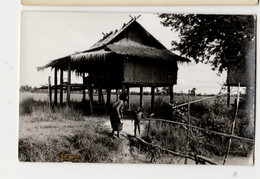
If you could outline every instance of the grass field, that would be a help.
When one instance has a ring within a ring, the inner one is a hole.
[[[19,97],[20,101],[22,101],[27,98],[31,97],[35,100],[46,101],[48,101],[49,98],[47,93],[38,93],[24,92],[20,92],[20,96]],[[187,96],[186,94],[180,95],[179,94],[174,96],[174,100],[176,103],[180,103],[187,102]],[[134,105],[135,104],[139,104],[140,100],[140,96],[138,95],[130,95],[129,101],[130,99],[130,104]],[[71,96],[71,100],[74,101],[82,101],[83,95],[78,93],[72,93]],[[159,99],[159,98],[164,101],[168,103],[170,99],[169,95],[155,95],[155,101]],[[152,103],[151,102],[151,95],[143,95],[143,103],[144,105]],[[207,97],[208,96],[194,96],[196,97],[191,97],[191,101]],[[116,101],[116,95],[111,94],[111,101],[112,103]],[[66,99],[66,93],[64,93],[63,96],[63,100],[65,103]],[[94,97],[94,100],[98,101],[98,97],[96,94]],[[89,100],[88,95],[86,95],[86,100]],[[106,95],[104,95],[104,99],[106,102]],[[207,101],[213,103],[211,102],[215,100],[207,100]],[[54,99],[54,93],[52,96],[52,99]],[[59,100],[59,93],[58,95],[58,102]]]
[[[109,116],[86,116],[73,105],[76,105],[75,101],[81,101],[82,94],[72,94],[71,98],[74,103],[69,108],[65,108],[58,106],[51,108],[48,103],[48,98],[47,94],[41,93],[28,93],[22,92],[20,96],[19,140],[19,157],[20,161],[54,162],[70,161],[71,157],[74,162],[84,162],[107,163],[113,162],[120,163],[145,163],[148,161],[145,155],[149,155],[149,151],[141,149],[140,145],[134,146],[130,146],[125,138],[113,139],[109,136],[110,126],[103,125],[109,123]],[[226,103],[226,98],[224,97],[217,100],[207,100],[191,106],[192,124],[198,126],[221,132],[225,132],[229,133],[232,117],[232,107],[227,108]],[[142,137],[146,140],[157,143],[169,149],[183,153],[186,143],[186,133],[181,126],[171,126],[167,124],[157,124],[152,124],[149,132],[144,132]],[[226,150],[226,139],[210,135],[202,132],[192,131],[193,137],[189,147],[192,152],[195,149],[202,155],[210,157],[221,158]],[[155,102],[155,108],[158,113],[155,117],[160,118],[174,120],[181,122],[186,122],[180,117],[176,117],[168,103],[170,97],[166,95],[156,95]],[[249,128],[249,114],[247,109],[240,109],[236,130],[236,134],[240,136],[252,138],[254,135],[253,131],[254,125]],[[246,159],[251,153],[253,146],[235,140],[232,144],[231,157],[234,161],[234,164],[242,164],[249,165],[244,162],[242,163],[235,158]],[[187,101],[187,95],[175,95],[175,102],[182,103]],[[139,95],[131,95],[130,98],[131,107],[139,103]],[[144,95],[144,99],[143,103],[146,107],[150,105],[151,95]],[[142,151],[141,160],[131,154],[131,150],[137,151],[138,155]],[[176,163],[176,161],[166,161],[164,156],[163,159],[157,161],[157,163]],[[206,96],[191,97],[191,100],[199,99]],[[176,111],[176,114],[180,112],[186,114],[187,111]],[[159,111],[163,111],[164,115],[158,115]],[[112,94],[112,103],[116,97]],[[64,102],[66,95],[64,94]]]

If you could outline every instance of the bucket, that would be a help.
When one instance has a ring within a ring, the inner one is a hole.
[[[115,123],[114,126],[114,131],[122,131],[123,123]]]

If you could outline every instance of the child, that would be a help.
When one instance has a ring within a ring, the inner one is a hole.
[[[138,109],[133,112],[135,112],[134,123],[134,134],[136,137],[136,131],[138,128],[138,132],[140,136],[140,123],[142,116],[143,118],[143,113],[140,107],[138,107]]]
[[[111,136],[113,136],[115,129],[115,124],[119,124],[121,123],[120,119],[122,118],[122,112],[124,101],[127,101],[127,95],[128,94],[124,93],[119,96],[119,100],[113,104],[110,114],[110,120],[112,129]],[[119,131],[117,131],[117,135],[119,138]]]

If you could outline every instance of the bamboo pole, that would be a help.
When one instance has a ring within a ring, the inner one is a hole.
[[[203,131],[207,133],[210,133],[226,137],[231,138],[242,140],[249,143],[254,143],[254,140],[252,139],[250,139],[242,137],[231,135],[219,132],[214,131],[207,129],[206,129],[199,127],[191,125],[185,124],[180,122],[172,121],[161,119],[149,119],[149,121],[158,121],[170,123],[180,125],[184,127],[191,127],[191,128]]]
[[[188,125],[190,126],[190,89],[188,92]],[[189,146],[189,136],[190,128],[189,126],[187,129],[187,137],[186,141],[187,139],[186,146],[186,156],[188,154]],[[187,164],[187,159],[186,157],[184,163]]]
[[[230,104],[230,95],[231,97],[230,90],[230,85],[228,83],[227,90],[227,105],[229,108]]]
[[[190,101],[190,104],[196,103],[202,101],[211,99],[222,96],[228,94],[228,92],[226,93],[220,94],[212,97],[208,97],[196,100],[192,101]],[[174,109],[184,106],[188,105],[188,103],[184,103],[179,105],[174,106],[171,104],[169,105],[172,105],[172,109]]]
[[[49,101],[50,107],[52,104],[52,95],[51,82],[51,76],[49,76],[48,79],[48,89]]]
[[[240,94],[239,90],[240,88],[240,84],[239,82],[237,97],[237,99],[235,99],[235,104],[236,104],[235,106],[233,123],[232,124],[231,135],[234,135],[234,131],[236,123],[236,119],[239,105]],[[232,138],[230,138],[228,142],[228,145],[226,153],[224,158],[223,165],[225,165],[227,159],[231,144],[232,140]]]

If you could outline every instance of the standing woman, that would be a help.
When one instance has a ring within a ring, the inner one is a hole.
[[[122,93],[119,97],[119,100],[113,104],[110,115],[110,119],[112,130],[111,135],[112,137],[115,131],[115,124],[119,124],[121,123],[120,119],[122,118],[122,111],[124,103],[124,101],[128,101],[127,100],[128,95],[126,93]],[[117,135],[119,138],[119,132],[117,129]]]

